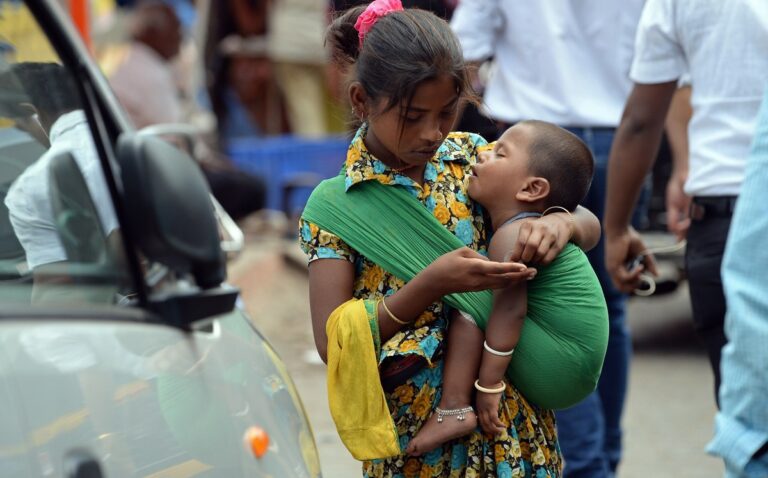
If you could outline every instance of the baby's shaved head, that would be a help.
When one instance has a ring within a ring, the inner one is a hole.
[[[586,195],[592,180],[594,169],[594,162],[592,154],[583,141],[574,134],[554,124],[537,120],[527,120],[516,124],[529,128],[531,132],[529,148],[529,170],[532,175],[543,177],[550,182],[550,193],[546,202],[546,207],[557,206],[563,207],[573,212]]]

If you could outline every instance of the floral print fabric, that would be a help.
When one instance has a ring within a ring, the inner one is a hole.
[[[518,477],[529,476],[539,478],[560,476],[562,461],[556,438],[553,412],[534,408],[509,384],[502,400],[502,421],[509,426],[507,432],[495,437],[484,435],[481,430],[449,443],[420,458],[404,456],[366,462],[363,466],[363,477]],[[364,125],[350,144],[345,165],[346,189],[364,181],[376,180],[386,185],[404,188],[420,201],[450,231],[469,247],[481,253],[486,254],[487,237],[482,210],[467,197],[465,179],[479,151],[488,144],[479,135],[452,132],[426,167],[422,185],[391,169],[368,152],[363,141],[366,130]],[[415,353],[424,360],[425,367],[393,390],[387,397],[403,448],[421,427],[439,401],[442,378],[442,354],[438,352],[448,325],[446,309],[441,301],[431,305],[410,327],[406,327],[381,346],[380,363]],[[356,268],[353,296],[360,299],[378,299],[396,292],[404,283],[349,247],[342,239],[302,219],[299,224],[300,242],[310,262],[319,259],[340,259],[352,262]]]

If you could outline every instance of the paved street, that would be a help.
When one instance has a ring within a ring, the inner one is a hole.
[[[704,355],[698,348],[691,331],[686,291],[682,290],[669,296],[651,299],[633,299],[630,310],[630,324],[634,334],[635,354],[632,366],[629,395],[625,417],[625,458],[619,473],[619,478],[644,478],[650,476],[664,478],[714,478],[722,476],[722,462],[704,454],[703,450],[712,433],[712,422],[715,411],[710,370]],[[314,351],[308,308],[308,286],[306,272],[293,261],[284,260],[284,252],[297,256],[298,247],[273,238],[250,243],[230,267],[230,281],[242,288],[244,301],[255,323],[268,338],[288,365],[309,414],[320,453],[325,478],[351,478],[360,476],[359,465],[348,453],[338,438],[328,411],[325,387],[325,368]]]

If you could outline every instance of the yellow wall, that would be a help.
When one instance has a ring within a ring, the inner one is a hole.
[[[45,35],[41,32],[37,23],[25,5],[6,2],[1,2],[0,7],[0,41],[9,43],[16,49],[15,54],[7,59],[14,62],[29,61],[58,61],[58,57],[50,45]]]

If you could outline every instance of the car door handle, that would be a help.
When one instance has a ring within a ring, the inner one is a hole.
[[[94,458],[88,451],[80,449],[74,449],[67,454],[64,461],[64,476],[67,478],[104,478],[98,459]]]

